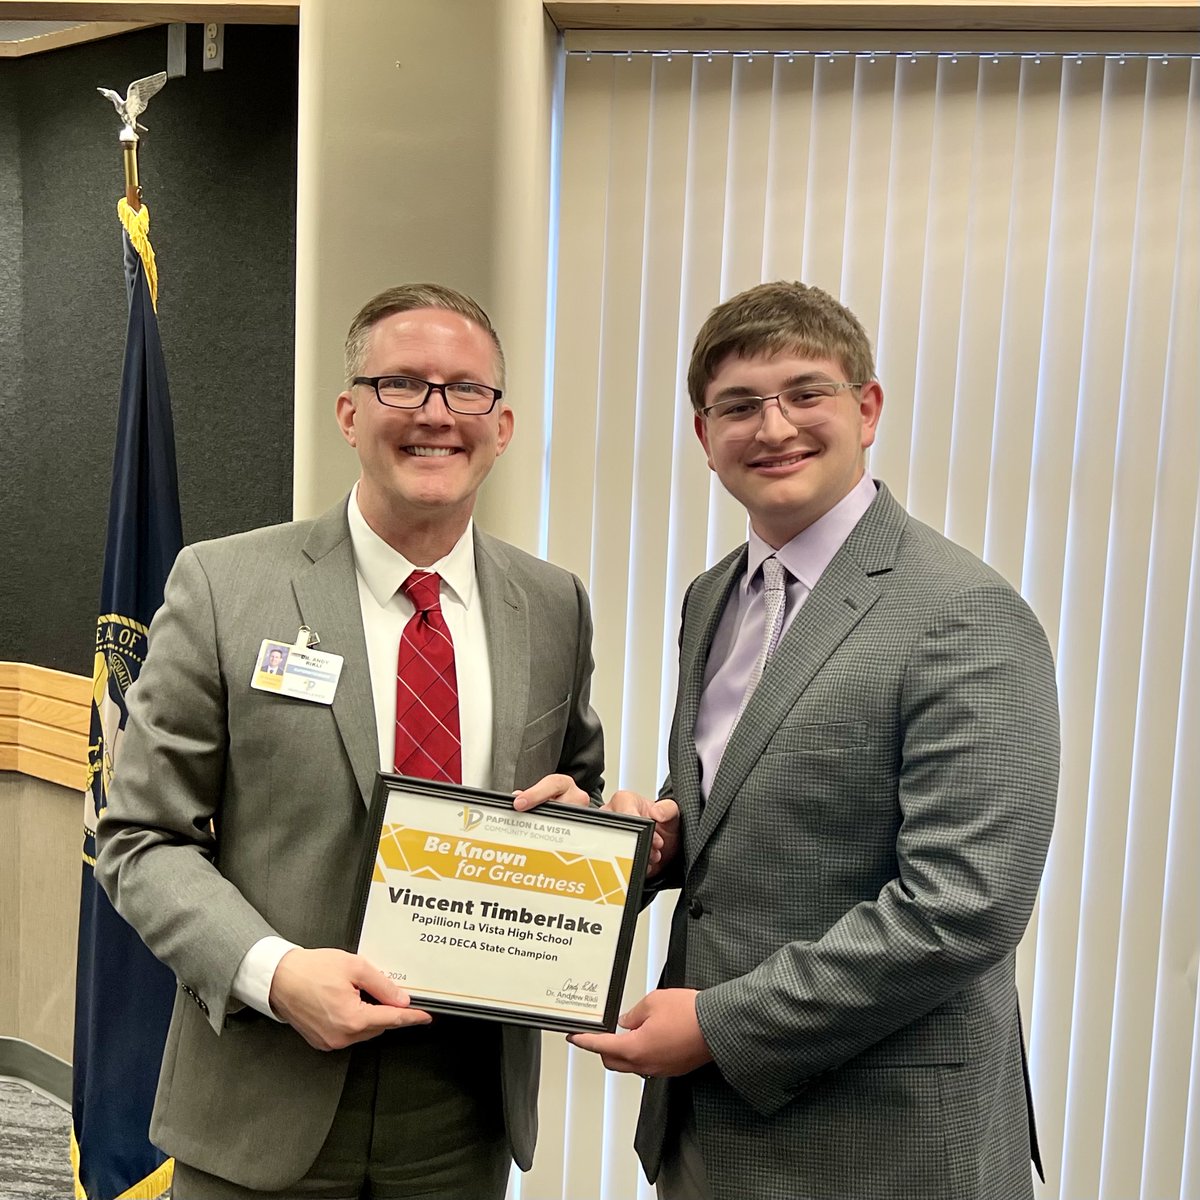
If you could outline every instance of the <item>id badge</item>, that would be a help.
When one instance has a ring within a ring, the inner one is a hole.
[[[263,639],[251,679],[251,688],[294,698],[327,705],[333,702],[344,661],[342,656],[317,650],[315,634],[303,626],[294,643]]]

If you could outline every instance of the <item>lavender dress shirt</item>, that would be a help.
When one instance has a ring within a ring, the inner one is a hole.
[[[856,486],[833,508],[777,551],[753,531],[749,531],[746,573],[730,593],[707,657],[702,695],[694,733],[701,769],[701,790],[705,801],[733,727],[762,641],[764,616],[762,562],[773,553],[787,570],[787,592],[781,641],[798,611],[841,546],[875,499],[876,486],[866,471]]]

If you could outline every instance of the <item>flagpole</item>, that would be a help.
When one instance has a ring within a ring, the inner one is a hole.
[[[73,1067],[71,1150],[75,1196],[89,1200],[151,1200],[169,1192],[175,1163],[149,1141],[149,1128],[160,1065],[176,989],[174,977],[118,914],[95,878],[96,834],[107,806],[107,796],[128,711],[125,697],[145,657],[150,622],[162,601],[165,580],[182,544],[174,439],[166,375],[156,315],[157,272],[139,180],[137,118],[167,79],[164,72],[131,83],[125,97],[104,88],[98,89],[115,106],[122,123],[120,135],[125,177],[124,195],[115,205],[120,222],[128,309],[103,571],[96,627],[87,788],[84,809]]]
[[[125,181],[125,199],[134,212],[140,211],[141,205],[141,191],[138,173],[138,137],[132,128],[126,126],[120,131],[119,138],[123,153]]]
[[[124,208],[118,203],[118,212],[133,249],[143,261],[153,307],[157,308],[157,273],[154,252],[149,240],[149,211],[143,204],[139,175],[138,154],[140,139],[133,126],[127,123],[120,129],[119,140],[122,150],[125,181]],[[138,85],[136,83],[130,87],[131,94]]]

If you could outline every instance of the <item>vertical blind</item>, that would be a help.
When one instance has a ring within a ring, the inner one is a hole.
[[[886,402],[869,466],[916,515],[989,561],[1023,592],[1047,629],[1057,662],[1064,735],[1058,818],[1039,903],[1019,954],[1018,971],[1047,1180],[1039,1195],[1067,1200],[1200,1199],[1200,659],[1200,60],[1189,54],[817,53],[762,51],[570,53],[565,67],[556,240],[544,552],[588,584],[596,621],[594,702],[606,726],[609,785],[652,794],[662,776],[675,689],[678,612],[687,582],[746,537],[745,515],[709,472],[694,434],[684,375],[693,336],[713,304],[764,279],[800,279],[831,291],[857,313],[873,338]],[[547,1037],[541,1139],[534,1171],[513,1187],[522,1200],[651,1197],[631,1149],[641,1081],[605,1074],[597,1061]],[[665,947],[667,904],[642,915],[626,997],[632,1002],[654,985]]]

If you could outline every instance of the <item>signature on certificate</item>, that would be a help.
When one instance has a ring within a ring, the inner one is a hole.
[[[552,997],[560,1004],[574,1004],[581,1007],[594,1008],[600,1000],[600,986],[596,980],[576,980],[568,977],[557,990],[547,989],[547,995]]]

